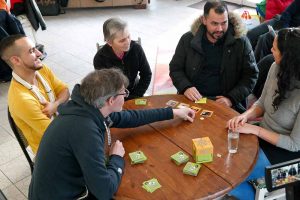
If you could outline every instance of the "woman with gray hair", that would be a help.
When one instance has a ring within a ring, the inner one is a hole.
[[[104,22],[103,26],[103,30],[104,38],[106,43],[96,54],[94,58],[93,64],[95,69],[111,68],[113,67],[121,69],[124,74],[128,77],[129,81],[129,85],[127,88],[130,93],[129,97],[125,100],[134,99],[132,98],[142,97],[148,88],[151,80],[152,74],[150,67],[144,52],[141,46],[136,42],[131,40],[130,35],[128,28],[127,23],[119,18],[110,18]]]

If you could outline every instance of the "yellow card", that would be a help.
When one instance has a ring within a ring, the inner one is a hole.
[[[207,102],[207,98],[205,97],[200,99],[196,101],[195,102],[195,103],[200,104],[205,104]]]
[[[201,108],[194,106],[189,107],[196,112],[194,113],[198,113],[201,109]]]

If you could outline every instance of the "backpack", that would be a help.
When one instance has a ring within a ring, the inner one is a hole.
[[[55,16],[64,13],[64,10],[61,9],[61,0],[36,0],[36,2],[40,10],[42,15],[45,16]],[[65,1],[64,2],[65,4]]]

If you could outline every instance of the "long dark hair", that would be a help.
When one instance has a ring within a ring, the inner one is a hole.
[[[295,80],[300,80],[300,28],[285,28],[287,29],[282,29],[278,32],[277,41],[278,48],[281,54],[281,60],[279,64],[279,71],[277,75],[278,81],[277,86],[279,87],[275,91],[274,97],[276,96],[273,101],[272,105],[275,111],[279,108],[278,107],[283,100],[287,98],[286,93],[296,88],[296,86],[294,83]]]

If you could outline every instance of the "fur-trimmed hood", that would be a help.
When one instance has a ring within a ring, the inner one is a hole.
[[[239,38],[246,35],[247,31],[246,27],[242,21],[241,17],[237,14],[232,12],[228,12],[229,18],[229,25],[230,23],[233,27],[234,31],[234,38]],[[201,16],[195,20],[191,26],[191,31],[194,36],[195,36],[199,28],[202,23],[202,17],[204,16]]]

